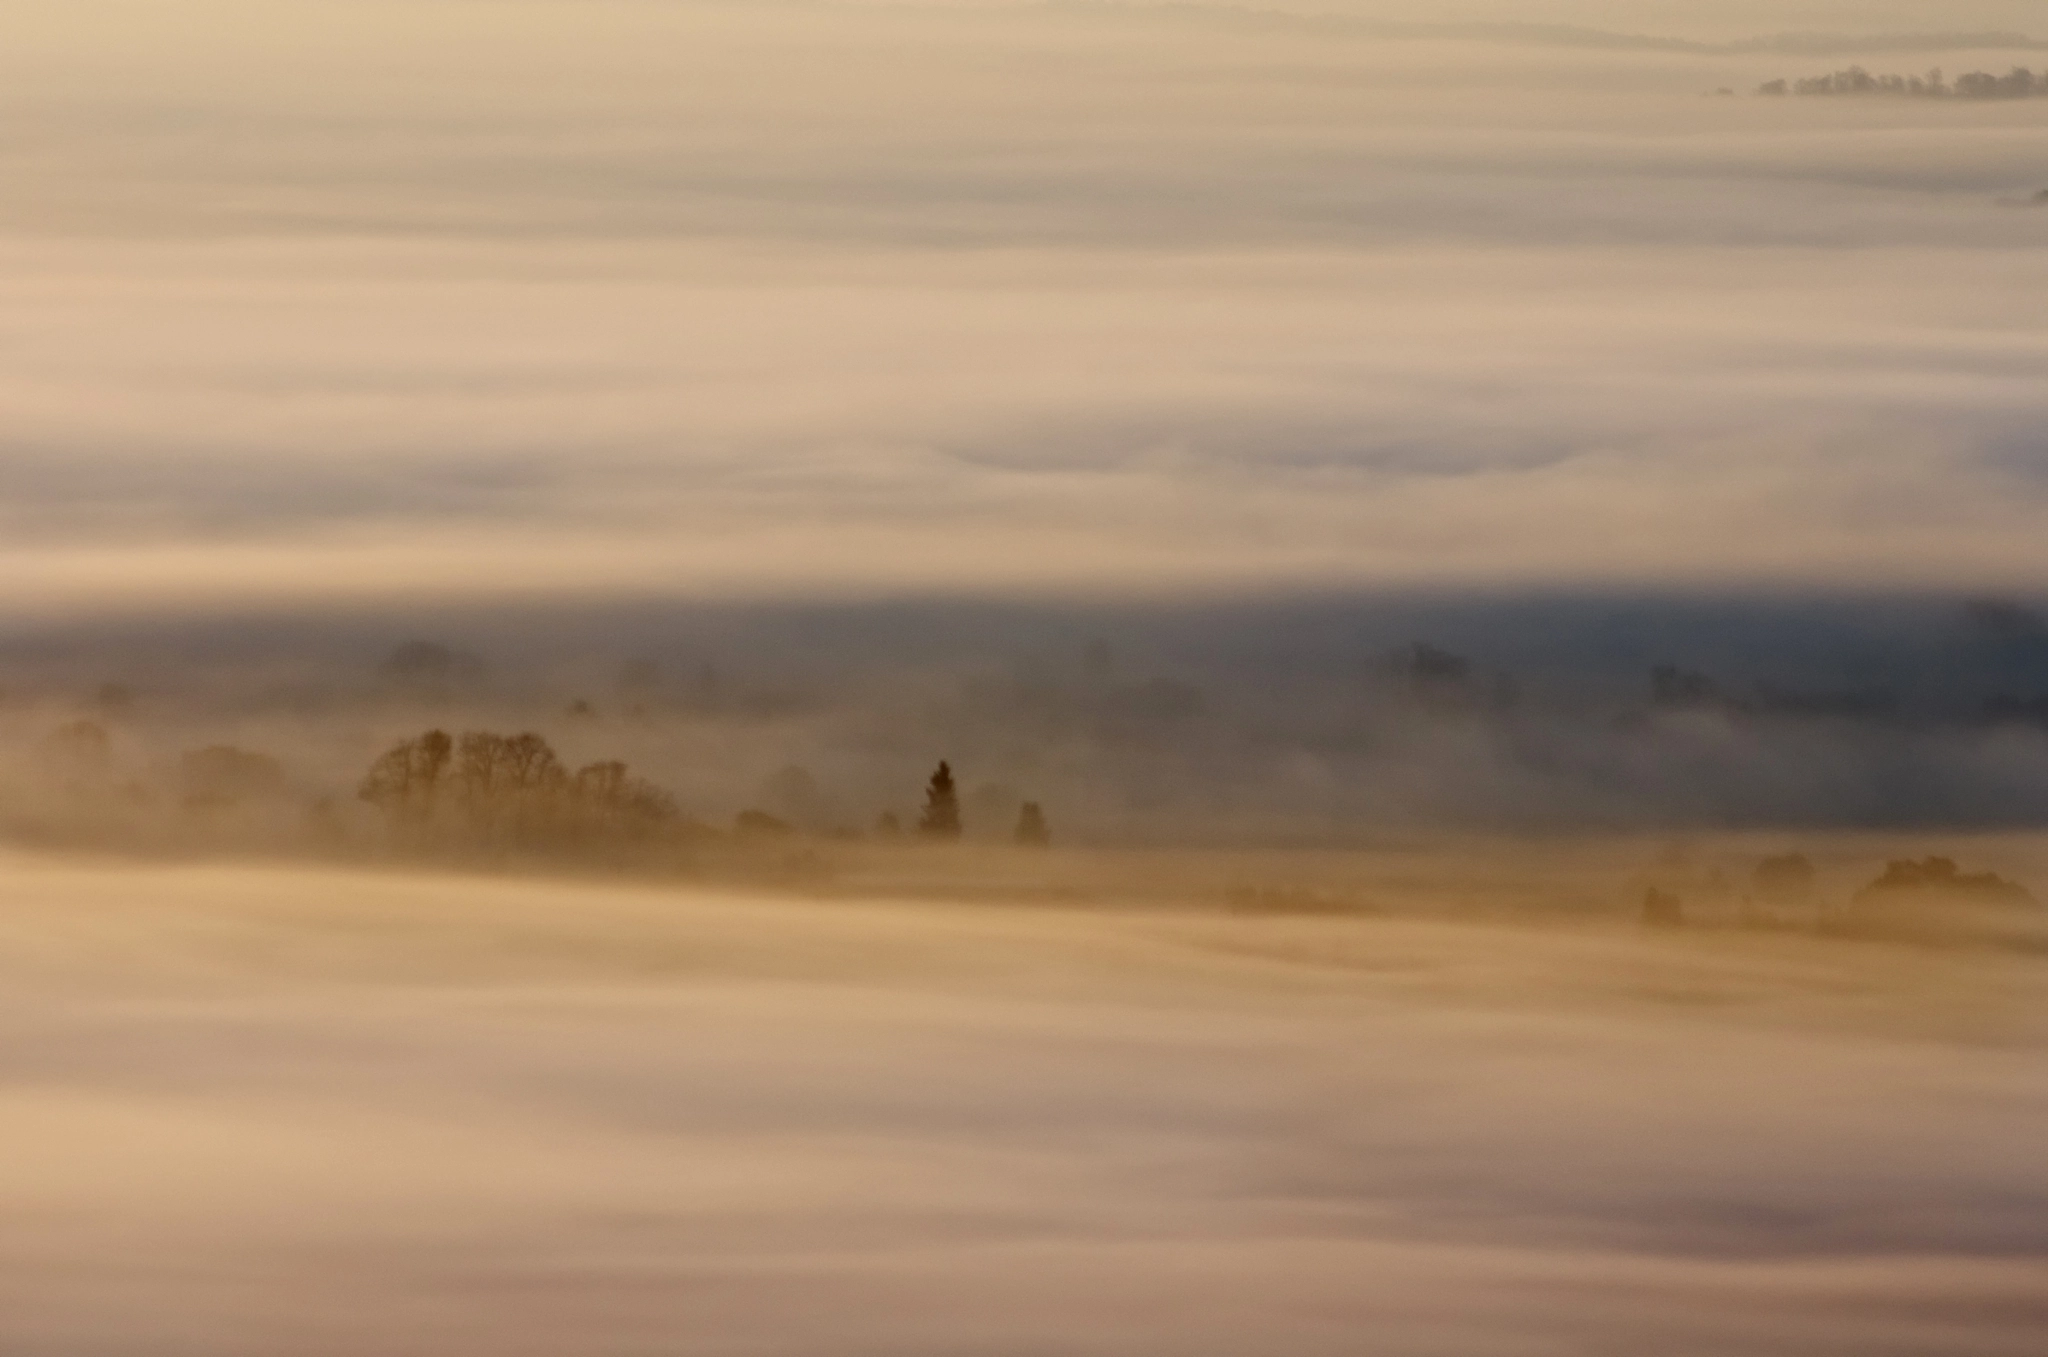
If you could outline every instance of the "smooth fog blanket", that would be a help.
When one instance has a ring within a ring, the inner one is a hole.
[[[19,16],[0,55],[0,405],[5,407],[0,613],[283,605],[390,597],[1108,592],[1405,585],[2030,587],[2041,578],[2044,233],[2043,100],[1773,99],[1735,93],[1861,61],[1881,72],[2041,67],[2040,47],[1987,30],[2039,26],[2039,4],[1468,4],[1429,18],[1530,19],[1521,28],[1417,32],[1204,5],[701,4],[605,0],[363,0],[323,6],[256,0],[73,0]],[[1734,27],[1855,29],[1803,52],[1740,44]],[[1540,26],[1575,20],[1620,30],[1599,41]]]
[[[1733,943],[1471,925],[792,902],[658,891],[311,872],[54,868],[21,863],[0,882],[0,1340],[11,1357],[603,1353],[962,1354],[2036,1353],[2048,1315],[2048,1188],[2038,1158],[2048,1120],[2036,960],[1836,949],[1808,940]]]

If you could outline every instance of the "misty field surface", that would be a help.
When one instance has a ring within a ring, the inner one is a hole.
[[[731,1354],[2037,1354],[2048,1325],[2048,967],[2038,955],[1733,931],[1657,933],[1605,916],[1521,923],[1401,914],[1235,915],[1214,904],[809,900],[690,887],[268,867],[99,865],[19,858],[0,865],[0,1349],[11,1357]]]

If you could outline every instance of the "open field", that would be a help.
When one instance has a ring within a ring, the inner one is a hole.
[[[627,1354],[2036,1354],[2048,1319],[2048,963],[2018,951],[1927,948],[1751,931],[1643,932],[1617,911],[1402,910],[1399,878],[1429,879],[1420,857],[1380,871],[1383,914],[1237,915],[1181,886],[1164,858],[1094,866],[1036,903],[780,897],[712,889],[271,867],[99,865],[16,858],[0,873],[0,1348],[12,1357]]]

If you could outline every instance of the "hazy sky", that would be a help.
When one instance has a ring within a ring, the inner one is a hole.
[[[2001,205],[2048,187],[2048,105],[1704,98],[1859,60],[1876,69],[2048,67],[2048,49],[1977,51],[1930,39],[1890,52],[1695,51],[1376,30],[1201,8],[411,0],[407,2],[41,5],[12,23],[0,77],[0,609],[547,593],[807,594],[899,590],[1201,591],[1298,584],[2029,585],[2046,568],[2048,210]],[[1931,33],[2028,27],[2030,3],[1469,3],[1431,7],[1327,3],[1296,12],[1433,22],[1562,22],[1714,41],[1793,29]]]

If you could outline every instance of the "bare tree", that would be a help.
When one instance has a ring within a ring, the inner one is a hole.
[[[357,790],[360,798],[382,809],[393,818],[417,827],[432,819],[454,744],[444,731],[432,730],[389,749],[374,762]]]

